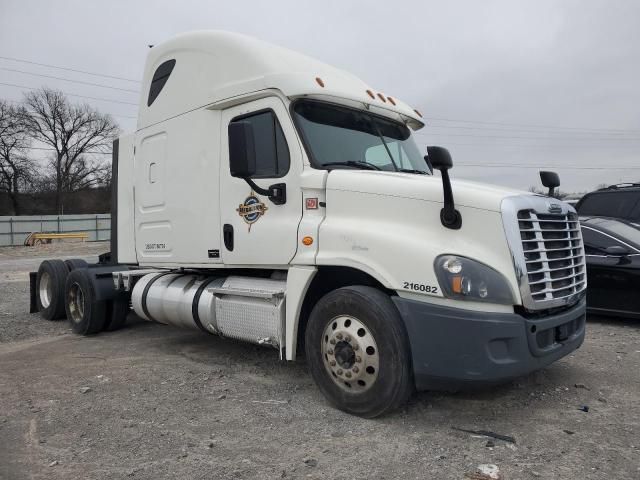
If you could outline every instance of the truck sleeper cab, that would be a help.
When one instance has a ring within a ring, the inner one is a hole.
[[[394,97],[378,92],[352,75],[296,53],[237,34],[207,31],[184,34],[150,49],[145,70],[137,130],[114,141],[113,198],[111,252],[95,265],[55,260],[44,262],[32,276],[32,308],[48,319],[68,317],[75,332],[87,334],[120,327],[130,306],[140,318],[274,347],[283,359],[292,361],[304,349],[313,379],[332,405],[357,415],[374,418],[403,404],[414,389],[452,389],[503,382],[545,366],[577,349],[584,340],[586,275],[581,235],[574,208],[546,197],[471,182],[449,181],[450,160],[442,149],[430,149],[427,158],[420,153],[412,132],[424,126],[420,113]]]

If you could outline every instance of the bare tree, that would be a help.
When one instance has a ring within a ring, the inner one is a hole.
[[[10,105],[7,101],[0,100],[0,191],[5,191],[11,200],[14,214],[19,216],[20,212],[19,194],[33,179],[35,175],[35,167],[33,162],[27,154],[30,141],[27,126],[26,110],[22,107]]]
[[[99,185],[103,183],[105,169],[110,169],[110,166],[100,154],[110,152],[113,140],[120,130],[110,116],[101,113],[87,105],[72,105],[62,92],[45,88],[24,94],[28,112],[28,127],[33,139],[51,148],[54,152],[50,164],[55,179],[56,209],[58,213],[63,213],[63,193]]]
[[[531,193],[542,195],[546,195],[549,194],[545,191],[535,186],[530,186],[527,190]],[[560,191],[558,187],[554,191],[553,197],[561,200],[567,197],[569,195],[568,194]]]

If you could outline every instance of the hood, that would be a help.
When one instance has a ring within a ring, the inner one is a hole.
[[[380,171],[335,169],[331,171],[328,176],[326,186],[327,190],[338,190],[356,192],[414,199],[439,203],[443,203],[443,194],[442,181],[439,174],[431,176],[405,173]],[[517,195],[531,195],[530,193],[482,183],[460,180],[451,180],[455,205],[499,212],[502,200],[506,197]]]

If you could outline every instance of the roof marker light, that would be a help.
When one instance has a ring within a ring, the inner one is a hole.
[[[380,93],[377,94],[380,99],[385,103],[388,101],[386,99],[385,96]]]
[[[423,118],[422,114],[416,109],[414,109],[414,112],[421,118]]]
[[[387,97],[387,98],[392,105],[396,106],[396,102],[395,101],[392,97],[388,96]]]
[[[375,99],[375,97],[374,93],[370,90],[366,90],[366,93],[373,99]]]
[[[325,85],[323,81],[320,77],[316,77],[315,79],[317,83],[320,87],[324,87]]]

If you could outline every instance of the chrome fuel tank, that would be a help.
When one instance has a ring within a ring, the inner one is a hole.
[[[283,330],[285,311],[285,297],[286,279],[243,277],[239,276],[217,277],[169,272],[157,272],[142,277],[134,286],[131,297],[133,308],[137,315],[147,320],[175,326],[197,329],[207,332],[260,344],[267,344],[276,347],[283,345]]]

